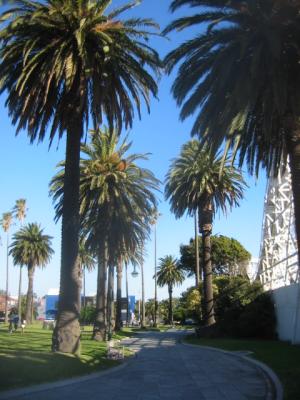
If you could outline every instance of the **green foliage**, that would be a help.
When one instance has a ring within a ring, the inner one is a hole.
[[[221,236],[211,235],[211,256],[213,272],[216,274],[227,275],[241,275],[246,276],[246,271],[245,267],[252,256],[243,246],[240,242],[235,239],[220,235]],[[180,251],[181,255],[180,262],[180,267],[191,276],[195,273],[195,250],[194,239],[190,239],[189,245],[180,245]],[[199,238],[199,257],[202,258],[202,247],[201,238]]]
[[[184,42],[168,54],[165,60],[167,71],[170,72],[179,65],[177,75],[172,88],[173,95],[181,107],[180,119],[195,115],[192,135],[198,135],[215,150],[219,148],[226,142],[225,153],[231,148],[242,166],[244,159],[248,164],[250,172],[257,173],[260,165],[267,168],[268,173],[279,167],[282,157],[286,158],[288,141],[291,137],[291,130],[298,129],[300,97],[299,45],[300,27],[300,1],[256,0],[210,0],[173,0],[171,4],[172,12],[185,5],[192,7],[192,15],[177,19],[168,25],[164,32],[193,28],[197,33],[194,37]]]
[[[105,116],[110,126],[114,125],[120,130],[124,121],[126,127],[131,126],[135,112],[141,113],[141,97],[149,110],[150,95],[157,95],[157,83],[151,73],[158,74],[160,63],[158,55],[146,42],[157,33],[158,27],[152,19],[122,19],[121,14],[137,4],[130,3],[120,8],[108,11],[111,2],[106,0],[93,1],[85,0],[77,2],[59,0],[57,1],[36,1],[16,3],[13,11],[3,10],[0,20],[5,21],[0,32],[2,42],[0,70],[1,80],[0,93],[7,92],[6,101],[13,123],[17,125],[17,131],[26,130],[32,140],[43,140],[47,131],[52,142],[56,133],[62,136],[64,132],[74,128],[74,119],[83,136],[83,124],[87,125],[90,117],[94,127],[102,122]]]
[[[166,179],[165,195],[171,204],[171,210],[177,218],[182,217],[187,211],[189,215],[194,215],[196,210],[199,209],[199,216],[200,220],[203,216],[203,211],[206,206],[208,201],[211,202],[213,215],[220,208],[224,213],[228,207],[231,208],[237,205],[239,201],[243,196],[243,191],[245,184],[239,171],[227,160],[223,161],[221,157],[210,152],[208,148],[202,148],[198,140],[191,140],[182,146],[181,152],[178,158],[174,159],[169,169]],[[220,170],[223,164],[222,173]],[[199,227],[203,224],[200,222]]]
[[[90,325],[94,323],[96,315],[96,309],[95,307],[91,305],[87,305],[87,306],[81,308],[80,315],[80,323]]]
[[[214,278],[215,300],[215,306],[216,320],[221,334],[226,336],[239,337],[251,337],[269,339],[276,337],[276,329],[274,305],[270,294],[264,292],[261,284],[257,281],[252,283],[247,279],[239,276],[237,277],[220,276]]]
[[[169,255],[162,258],[160,258],[160,263],[158,267],[157,274],[157,283],[160,287],[167,286],[171,291],[173,287],[180,284],[184,281],[184,275],[182,271],[178,267],[178,261],[173,257]]]
[[[122,141],[116,131],[112,132],[106,128],[90,131],[90,143],[81,146],[82,156],[80,160],[80,208],[82,236],[86,237],[85,246],[93,252],[97,253],[100,244],[106,237],[111,264],[116,262],[121,253],[124,262],[130,254],[132,262],[136,262],[141,255],[138,250],[149,234],[149,220],[157,205],[157,201],[154,192],[158,188],[159,182],[155,177],[152,172],[145,168],[138,166],[137,162],[147,160],[148,154],[128,154],[132,143],[127,141],[127,136]],[[64,183],[64,163],[60,163],[58,167],[63,167],[53,178],[50,183],[50,193],[55,201],[56,217],[57,221],[62,215]],[[101,236],[102,241],[98,241]]]
[[[201,316],[200,314],[201,306],[201,302],[200,291],[194,287],[191,287],[181,294],[181,296],[179,300],[179,304],[174,311],[174,318],[182,322],[187,318],[191,318],[195,320],[195,321],[199,321]]]
[[[25,265],[29,268],[33,268],[37,266],[43,267],[50,261],[51,257],[54,252],[51,246],[51,236],[45,235],[43,234],[43,230],[38,224],[34,223],[29,223],[13,235],[13,240],[10,246],[9,254],[12,255],[14,264],[17,265]]]

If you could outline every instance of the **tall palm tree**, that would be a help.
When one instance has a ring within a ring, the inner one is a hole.
[[[79,171],[80,143],[90,119],[95,127],[105,118],[111,126],[115,125],[119,131],[123,124],[131,127],[135,111],[140,115],[141,96],[145,101],[149,110],[150,95],[157,95],[157,84],[151,73],[157,72],[160,62],[157,54],[147,43],[157,26],[152,20],[136,18],[122,20],[120,14],[136,5],[136,2],[130,3],[109,12],[107,10],[111,0],[91,0],[73,1],[63,0],[29,1],[25,0],[17,3],[13,10],[4,11],[0,16],[4,22],[0,31],[2,43],[0,55],[0,72],[1,80],[0,93],[7,93],[6,104],[17,132],[26,128],[31,141],[42,141],[47,133],[52,144],[56,133],[60,139],[66,131],[66,156],[62,226],[62,243],[60,287],[57,322],[53,335],[53,350],[72,353],[79,349],[80,335],[78,301],[78,288],[80,283],[78,259],[79,211]]]
[[[13,240],[10,246],[9,254],[13,256],[13,261],[15,265],[26,265],[28,270],[28,286],[26,302],[26,307],[25,318],[27,322],[32,323],[33,292],[33,283],[35,268],[38,267],[45,267],[50,260],[54,250],[51,247],[51,241],[52,237],[47,235],[43,234],[43,229],[36,223],[29,223],[13,235]]]
[[[26,217],[27,208],[26,205],[26,199],[20,199],[16,200],[16,203],[13,209],[13,213],[18,220],[19,220],[21,226],[21,228]],[[20,263],[19,269],[20,267],[19,274],[19,278],[18,299],[18,315],[19,319],[18,323],[20,328],[22,321],[22,315],[21,311],[22,307],[21,295],[22,289],[22,266]]]
[[[11,212],[7,212],[2,214],[1,224],[3,229],[6,234],[7,238],[6,265],[6,287],[5,308],[5,323],[9,322],[8,321],[8,303],[9,283],[9,234],[9,230],[11,226],[12,222],[13,216]]]
[[[97,340],[103,340],[105,336],[105,284],[108,265],[112,268],[117,265],[118,259],[126,254],[136,254],[139,245],[149,232],[149,227],[147,223],[147,217],[151,214],[151,210],[156,207],[156,201],[153,191],[157,189],[158,181],[150,171],[140,167],[136,164],[136,160],[147,160],[147,155],[138,154],[126,155],[132,143],[127,143],[125,138],[124,142],[119,142],[119,137],[116,132],[111,132],[107,129],[102,130],[91,131],[91,143],[82,146],[82,156],[80,164],[80,202],[81,224],[88,248],[97,254],[98,262],[97,297],[97,311],[93,337]],[[52,180],[50,190],[56,203],[56,212],[58,219],[62,213],[62,203],[64,168]]]
[[[81,239],[79,243],[78,257],[79,259],[80,273],[82,277],[83,293],[83,307],[87,306],[86,305],[86,281],[85,277],[86,271],[92,271],[95,267],[95,259],[92,253],[87,249],[86,244],[84,239]],[[79,307],[81,304],[81,291],[80,289],[79,296]]]
[[[300,92],[300,80],[299,59],[300,43],[298,39],[300,34],[300,1],[260,0],[173,0],[171,4],[172,12],[185,5],[194,7],[193,15],[175,20],[164,31],[181,30],[192,26],[201,32],[168,54],[166,62],[169,73],[177,64],[181,64],[172,90],[173,94],[181,108],[182,120],[195,113],[195,120],[192,133],[198,135],[214,149],[218,148],[226,141],[225,154],[232,146],[234,155],[238,155],[240,167],[246,160],[250,173],[258,173],[260,166],[266,168],[268,174],[276,174],[282,162],[286,163],[288,155],[291,170],[294,199],[298,252],[300,262]]]
[[[169,311],[168,315],[169,323],[173,326],[173,302],[172,295],[174,286],[181,284],[184,280],[184,276],[183,272],[179,267],[178,261],[170,255],[169,255],[162,258],[160,258],[160,262],[158,267],[157,278],[157,284],[161,287],[168,286],[169,300]]]
[[[205,306],[205,319],[206,325],[211,325],[215,322],[214,315],[212,283],[211,246],[210,239],[212,232],[213,217],[218,209],[225,213],[228,208],[238,205],[238,201],[242,198],[245,184],[239,171],[226,160],[223,162],[222,158],[214,155],[208,148],[203,148],[198,140],[191,140],[183,146],[179,157],[173,161],[167,175],[167,183],[165,189],[166,198],[170,200],[172,211],[178,219],[186,213],[193,216],[198,210],[199,222],[199,230],[202,235],[203,257],[204,286]]]

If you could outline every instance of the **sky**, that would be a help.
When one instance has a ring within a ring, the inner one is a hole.
[[[25,131],[16,136],[5,106],[5,93],[0,98],[0,181],[1,185],[0,208],[0,215],[12,209],[17,199],[26,198],[28,209],[25,223],[36,222],[40,224],[45,233],[52,236],[52,246],[55,253],[46,268],[36,270],[34,282],[34,291],[39,296],[45,295],[50,288],[59,288],[61,224],[54,224],[54,207],[48,192],[49,181],[55,173],[57,163],[65,157],[65,140],[55,141],[49,150],[47,142],[30,144]],[[159,82],[159,100],[152,99],[150,116],[144,111],[140,122],[136,117],[132,129],[124,134],[129,133],[133,144],[131,151],[138,153],[151,153],[149,161],[142,164],[154,172],[157,178],[163,182],[172,159],[178,156],[182,145],[189,140],[193,117],[183,123],[179,121],[179,110],[170,92],[171,85],[175,75],[170,76],[162,76]],[[235,209],[226,216],[217,214],[214,224],[213,233],[225,235],[239,240],[254,257],[259,257],[264,198],[266,182],[264,171],[260,173],[259,180],[244,173],[248,186],[239,208]],[[178,258],[180,244],[187,244],[194,233],[193,219],[184,217],[177,221],[171,213],[169,205],[164,199],[162,186],[159,196],[159,211],[161,215],[157,223],[157,259],[170,254]],[[168,10],[170,0],[145,0],[137,7],[123,16],[153,17],[163,29],[175,16],[190,15],[193,11],[184,9],[172,15]],[[154,241],[152,232],[150,240],[146,244],[146,255],[144,263],[145,277],[145,298],[154,298]],[[154,38],[150,44],[163,56],[183,41],[193,36],[195,29],[186,32],[171,34],[168,40],[161,38]],[[0,248],[0,289],[5,289],[6,252],[7,236],[0,228],[1,243]],[[17,295],[18,279],[18,270],[9,259],[9,292],[13,295]],[[129,294],[141,297],[141,276],[131,278],[132,267],[129,267]],[[87,274],[86,278],[87,294],[96,294],[96,271]],[[174,289],[174,296],[178,296],[186,289],[194,284],[194,278],[185,279],[184,284]],[[167,298],[167,288],[158,288],[158,299]],[[19,229],[19,222],[15,221],[10,231],[10,236]],[[26,272],[23,281],[22,292],[26,293],[27,285]],[[117,6],[125,2],[116,0],[112,3]]]

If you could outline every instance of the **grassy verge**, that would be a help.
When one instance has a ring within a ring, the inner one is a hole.
[[[119,361],[109,360],[106,359],[106,344],[101,342],[95,342],[90,339],[91,335],[90,329],[86,329],[82,332],[81,349],[81,356],[75,356],[51,352],[51,331],[41,329],[40,325],[35,325],[27,328],[22,336],[20,332],[8,333],[7,327],[2,325],[0,328],[0,386],[1,390],[5,390],[68,378],[98,371],[117,365]]]
[[[273,341],[244,340],[230,339],[213,339],[197,338],[193,336],[186,337],[186,342],[188,343],[219,348],[231,351],[248,350],[253,352],[253,357],[266,364],[274,370],[282,382],[284,389],[284,400],[291,400],[300,399],[300,346],[291,345],[285,342]]]

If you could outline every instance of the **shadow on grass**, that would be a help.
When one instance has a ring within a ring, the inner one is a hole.
[[[6,390],[24,386],[54,381],[91,373],[120,364],[118,361],[110,360],[106,359],[107,348],[105,343],[100,342],[96,342],[90,339],[90,335],[82,335],[81,346],[81,353],[80,357],[66,354],[51,352],[51,342],[52,332],[38,329],[28,330],[22,335],[19,331],[9,334],[5,329],[0,329],[0,386],[1,390]]]

